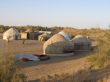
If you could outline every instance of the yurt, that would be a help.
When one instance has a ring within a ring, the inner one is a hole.
[[[82,35],[79,35],[75,36],[72,40],[72,41],[74,45],[74,50],[77,51],[89,51],[91,48],[91,40],[87,37]]]
[[[20,38],[20,35],[18,31],[14,28],[10,28],[10,29],[4,32],[3,35],[3,40],[9,41],[10,40],[16,40]]]
[[[70,34],[63,31],[62,31],[57,34],[59,34],[63,36],[66,40],[70,41]]]
[[[52,36],[49,34],[45,33],[43,34],[38,36],[38,40],[41,41],[46,41]]]
[[[63,32],[61,33],[60,31],[60,33],[53,35],[50,39],[45,42],[43,46],[43,50],[44,54],[62,54],[66,52],[68,52],[69,49],[70,51],[73,47],[71,44],[70,40],[69,42],[69,37],[67,37],[66,33]],[[62,33],[66,34],[64,35],[62,35]]]

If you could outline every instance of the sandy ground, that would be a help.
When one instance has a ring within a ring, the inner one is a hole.
[[[23,70],[21,71],[25,72],[25,74],[29,77],[28,80],[35,80],[39,78],[49,76],[47,75],[54,76],[52,75],[57,74],[59,75],[65,73],[71,73],[75,72],[80,69],[85,67],[84,66],[84,65],[86,66],[84,62],[85,62],[85,58],[79,58],[73,56],[69,57],[65,57],[67,58],[63,57],[59,58],[61,57],[51,57],[51,59],[47,61],[37,62],[29,62],[28,64],[26,63],[22,63]]]
[[[72,56],[65,57],[61,56],[61,57],[56,56],[52,56],[51,55],[50,60],[37,62],[19,62],[18,65],[23,68],[22,70],[27,76],[29,81],[30,80],[34,80],[43,76],[57,74],[66,72],[65,73],[72,71],[70,72],[72,72],[76,70],[79,70],[77,69],[82,67],[82,64],[86,64],[81,62],[85,62],[84,59],[85,61],[85,56],[88,56],[86,55],[75,55],[75,54]],[[40,42],[35,40],[29,40],[25,41],[25,43],[23,46],[22,41],[22,40],[11,41],[9,44],[6,43],[2,40],[0,40],[1,45],[3,50],[2,51],[6,54],[12,53],[13,54],[21,53],[32,54],[42,54],[42,47],[43,43]]]
[[[24,45],[23,43],[22,45],[22,40],[18,40],[12,41],[7,44],[5,41],[1,40],[0,41],[2,44],[3,49],[5,53],[10,53],[8,52],[16,54],[17,53],[21,53],[34,54],[42,54],[42,45],[43,43],[38,42],[40,41],[32,40],[26,40]]]
[[[90,55],[84,54],[86,53],[82,53],[80,54],[75,54],[72,56],[63,57],[62,55],[62,57],[54,56],[50,56],[50,59],[46,61],[32,62],[33,61],[25,62],[18,62],[18,66],[21,67],[22,67],[21,72],[25,74],[27,76],[27,80],[30,81],[34,81],[39,78],[42,77],[44,77],[48,75],[60,74],[65,73],[72,73],[78,71],[79,69],[83,69],[87,67],[88,65],[87,60],[86,62],[86,58]],[[0,50],[1,48],[3,53],[4,52],[6,54],[12,53],[13,54],[21,53],[32,54],[42,54],[42,49],[43,41],[42,43],[38,41],[34,40],[27,40],[23,46],[22,41],[22,40],[13,41],[8,44],[6,43],[2,40],[0,40]]]

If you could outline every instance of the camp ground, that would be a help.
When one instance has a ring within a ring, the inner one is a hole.
[[[22,69],[21,72],[25,74],[27,78],[28,81],[35,80],[35,82],[36,82],[36,79],[47,76],[48,75],[60,74],[64,73],[71,72],[73,69],[77,71],[76,69],[83,68],[82,65],[86,64],[83,62],[86,62],[84,57],[87,57],[87,54],[83,53],[79,54],[76,55],[76,54],[72,52],[73,53],[67,53],[67,52],[63,54],[55,54],[57,53],[52,54],[48,54],[49,58],[46,60],[41,60],[36,56],[34,55],[42,55],[44,53],[43,50],[43,46],[44,42],[42,42],[34,40],[26,40],[25,44],[22,44],[22,40],[15,40],[11,41],[7,44],[2,40],[0,40],[0,42],[3,42],[4,44],[4,48],[3,46],[5,54],[11,54],[11,53],[15,54],[19,61],[17,63],[18,66],[23,68]],[[31,58],[32,60],[29,59]],[[12,52],[9,52],[10,51]],[[70,70],[67,70],[68,69]]]
[[[76,65],[80,63],[79,59],[80,60],[86,60],[82,58],[87,56],[87,53],[91,52],[92,48],[92,42],[90,38],[87,37],[89,36],[80,35],[76,35],[73,37],[71,37],[71,34],[67,32],[63,31],[62,31],[55,33],[52,34],[52,33],[44,31],[40,31],[34,32],[31,30],[29,30],[29,29],[23,32],[18,31],[16,28],[11,28],[7,30],[3,33],[3,38],[1,38],[0,42],[4,44],[0,46],[3,46],[0,48],[3,48],[3,53],[6,54],[10,54],[8,53],[14,54],[17,59],[18,60],[19,60],[17,64],[19,67],[23,67],[22,71],[25,73],[29,81],[30,80],[34,80],[41,77],[45,76],[49,74],[53,74],[52,75],[56,73],[62,73],[63,71],[68,72],[66,69],[72,69],[72,67],[76,66],[76,68],[80,68],[80,65],[85,64],[83,63],[79,65]],[[58,69],[59,66],[62,69]],[[23,43],[24,39],[26,41]],[[52,71],[54,68],[54,72]],[[42,71],[43,69],[45,71]],[[49,71],[49,72],[46,71],[50,70]],[[36,75],[37,77],[37,78],[35,77]],[[40,70],[41,68],[42,70]]]
[[[0,82],[110,82],[110,0],[0,0]]]
[[[81,30],[71,31],[71,29],[67,30],[66,29],[62,29],[58,31],[54,30],[55,31],[49,30],[43,30],[45,31],[38,30],[26,29],[20,30],[17,28],[13,28],[15,27],[7,29],[2,33],[0,35],[0,53],[4,54],[1,56],[7,61],[9,56],[13,56],[16,60],[15,65],[17,68],[20,68],[19,73],[21,73],[26,76],[26,81],[29,82],[34,82],[38,81],[39,82],[43,82],[40,80],[43,80],[48,79],[50,82],[57,82],[59,79],[66,78],[70,78],[70,76],[68,76],[68,74],[72,75],[71,78],[75,77],[77,76],[78,78],[84,76],[84,78],[88,77],[88,75],[91,77],[96,76],[95,75],[96,73],[98,78],[99,77],[103,76],[103,74],[107,74],[109,70],[108,68],[103,70],[91,70],[93,65],[88,61],[88,58],[94,56],[91,54],[93,54],[98,51],[97,50],[99,44],[97,41],[98,38],[99,40],[99,35],[95,34],[96,35],[95,37],[92,33],[90,34],[82,33],[86,31]],[[100,34],[100,38],[103,34],[105,36],[106,35],[102,33],[102,34]],[[90,29],[90,32],[95,32],[92,30],[92,31]],[[84,75],[83,73],[82,69],[83,70],[84,70]],[[57,81],[56,81],[56,77],[58,78]],[[96,31],[94,31],[98,33],[101,33]],[[86,69],[88,70],[85,71],[85,68]],[[109,45],[108,42],[107,45]],[[88,73],[92,72],[91,73],[91,74]],[[75,76],[73,75],[74,73],[75,75]]]
[[[57,33],[52,35],[52,33],[50,32],[43,31],[33,32],[32,30],[28,29],[24,32],[20,32],[15,28],[11,28],[7,30],[3,33],[4,47],[5,48],[7,43],[7,45],[9,45],[14,42],[18,42],[16,44],[24,45],[24,46],[24,47],[19,48],[19,49],[23,49],[16,52],[14,51],[15,53],[13,54],[17,54],[17,58],[22,60],[23,59],[31,60],[35,61],[39,59],[39,61],[42,57],[45,61],[46,60],[45,58],[49,59],[49,56],[68,56],[73,55],[77,52],[78,53],[87,52],[91,52],[93,48],[92,45],[92,40],[87,36],[81,35],[77,35],[72,38],[71,36],[73,36],[68,32],[63,31],[63,30]],[[33,45],[28,46],[28,44],[32,44],[27,42],[35,41],[34,40],[38,40],[37,41],[33,43]],[[24,51],[22,52],[25,48],[26,45],[27,46],[29,47],[26,47],[26,54]],[[13,45],[17,48],[18,45]],[[35,43],[39,44],[38,45],[34,45],[34,44]],[[35,50],[39,49],[40,51],[40,52]],[[30,52],[30,50],[33,51],[35,52]],[[35,34],[37,36],[35,39]],[[27,52],[27,54],[31,54],[30,55],[26,55]],[[29,38],[30,36],[31,38]],[[33,37],[34,37],[33,39],[32,38]],[[42,46],[41,44],[42,42]],[[23,44],[27,44],[25,45]],[[35,46],[35,48],[33,47]],[[27,49],[28,48],[30,49]],[[19,54],[20,53],[22,54]]]

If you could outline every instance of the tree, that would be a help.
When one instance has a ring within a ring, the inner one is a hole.
[[[0,31],[1,33],[4,32],[4,28],[6,28],[2,25],[0,25]]]

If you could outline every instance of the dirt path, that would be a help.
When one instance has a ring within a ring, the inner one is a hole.
[[[22,72],[24,72],[26,75],[29,81],[30,80],[35,80],[41,77],[44,77],[48,75],[54,76],[52,75],[56,74],[60,75],[58,74],[68,73],[72,73],[77,71],[82,68],[84,68],[85,65],[86,67],[86,57],[83,57],[88,55],[82,55],[84,56],[79,55],[75,56],[72,56],[64,58],[66,57],[51,57],[51,59],[47,61],[37,62],[28,62],[28,63],[26,62],[19,65],[23,67]]]

